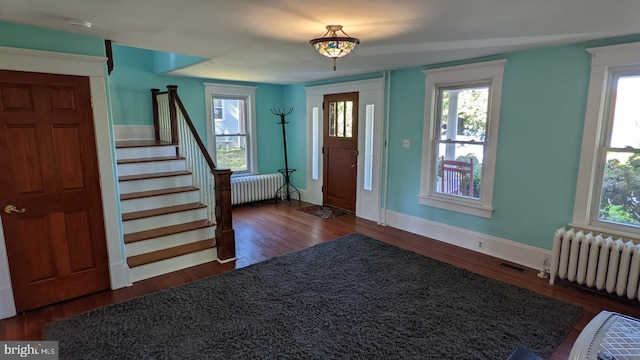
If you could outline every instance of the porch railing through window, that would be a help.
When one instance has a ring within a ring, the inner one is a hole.
[[[218,257],[221,261],[235,259],[235,235],[232,227],[231,208],[231,186],[230,179],[231,171],[227,169],[217,169],[183,104],[177,92],[177,86],[169,85],[166,92],[161,92],[157,89],[152,89],[152,99],[156,140],[165,143],[178,144],[179,155],[185,157],[187,164],[187,169],[192,173],[194,185],[199,188],[200,201],[208,207],[208,220],[216,224],[216,241],[218,252]]]

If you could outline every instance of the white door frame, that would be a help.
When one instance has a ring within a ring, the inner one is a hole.
[[[100,177],[106,239],[109,258],[109,264],[111,288],[115,289],[130,285],[129,276],[129,269],[124,260],[123,239],[120,227],[120,213],[117,200],[116,181],[116,176],[114,168],[114,142],[108,108],[106,70],[105,66],[106,58],[93,56],[57,53],[46,51],[0,47],[0,69],[7,70],[86,76],[90,78],[90,87],[93,105],[93,118]],[[0,319],[15,316],[16,312],[6,249],[6,245],[1,220],[0,223]]]
[[[314,204],[322,204],[323,164],[322,148],[323,134],[323,119],[322,104],[324,100],[324,95],[340,93],[359,92],[358,127],[358,161],[356,203],[356,216],[374,221],[379,222],[381,205],[380,200],[381,186],[380,179],[382,159],[384,99],[384,77],[374,79],[308,87],[306,89],[307,142],[307,180],[306,189],[303,193],[304,200]],[[365,174],[365,157],[369,152],[366,145],[372,145],[368,148],[373,150],[371,154],[371,169],[369,174]],[[373,124],[367,124],[367,105],[373,105]],[[365,179],[367,175],[371,178],[370,189],[365,189]],[[372,138],[367,139],[367,132],[368,126],[372,126]]]

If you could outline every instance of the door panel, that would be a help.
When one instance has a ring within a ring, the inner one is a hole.
[[[87,77],[6,71],[0,71],[0,165],[4,171],[0,175],[0,206],[16,308],[19,312],[109,288],[108,262],[90,97],[89,82]],[[15,205],[19,212],[7,213],[1,210],[8,205]]]
[[[350,211],[355,211],[356,201],[357,179],[358,141],[357,137],[358,131],[358,92],[351,93],[324,95],[324,114],[323,118],[324,125],[323,148],[324,152],[323,177],[323,203]]]

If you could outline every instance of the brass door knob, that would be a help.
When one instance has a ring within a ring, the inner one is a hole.
[[[22,213],[26,212],[26,210],[25,208],[21,209],[17,209],[14,205],[6,205],[4,209],[5,213],[10,214],[13,212]]]

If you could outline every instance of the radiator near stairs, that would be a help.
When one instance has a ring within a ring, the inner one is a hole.
[[[275,173],[271,174],[250,175],[246,176],[234,177],[231,180],[231,199],[232,205],[241,204],[264,200],[275,199],[277,191],[283,184],[283,176],[279,173]]]
[[[625,296],[629,299],[640,299],[640,242],[632,239],[623,240],[622,238],[589,232],[581,229],[571,228],[567,230],[563,227],[555,231],[550,269],[550,284],[554,284],[556,277],[565,280],[620,296]]]

